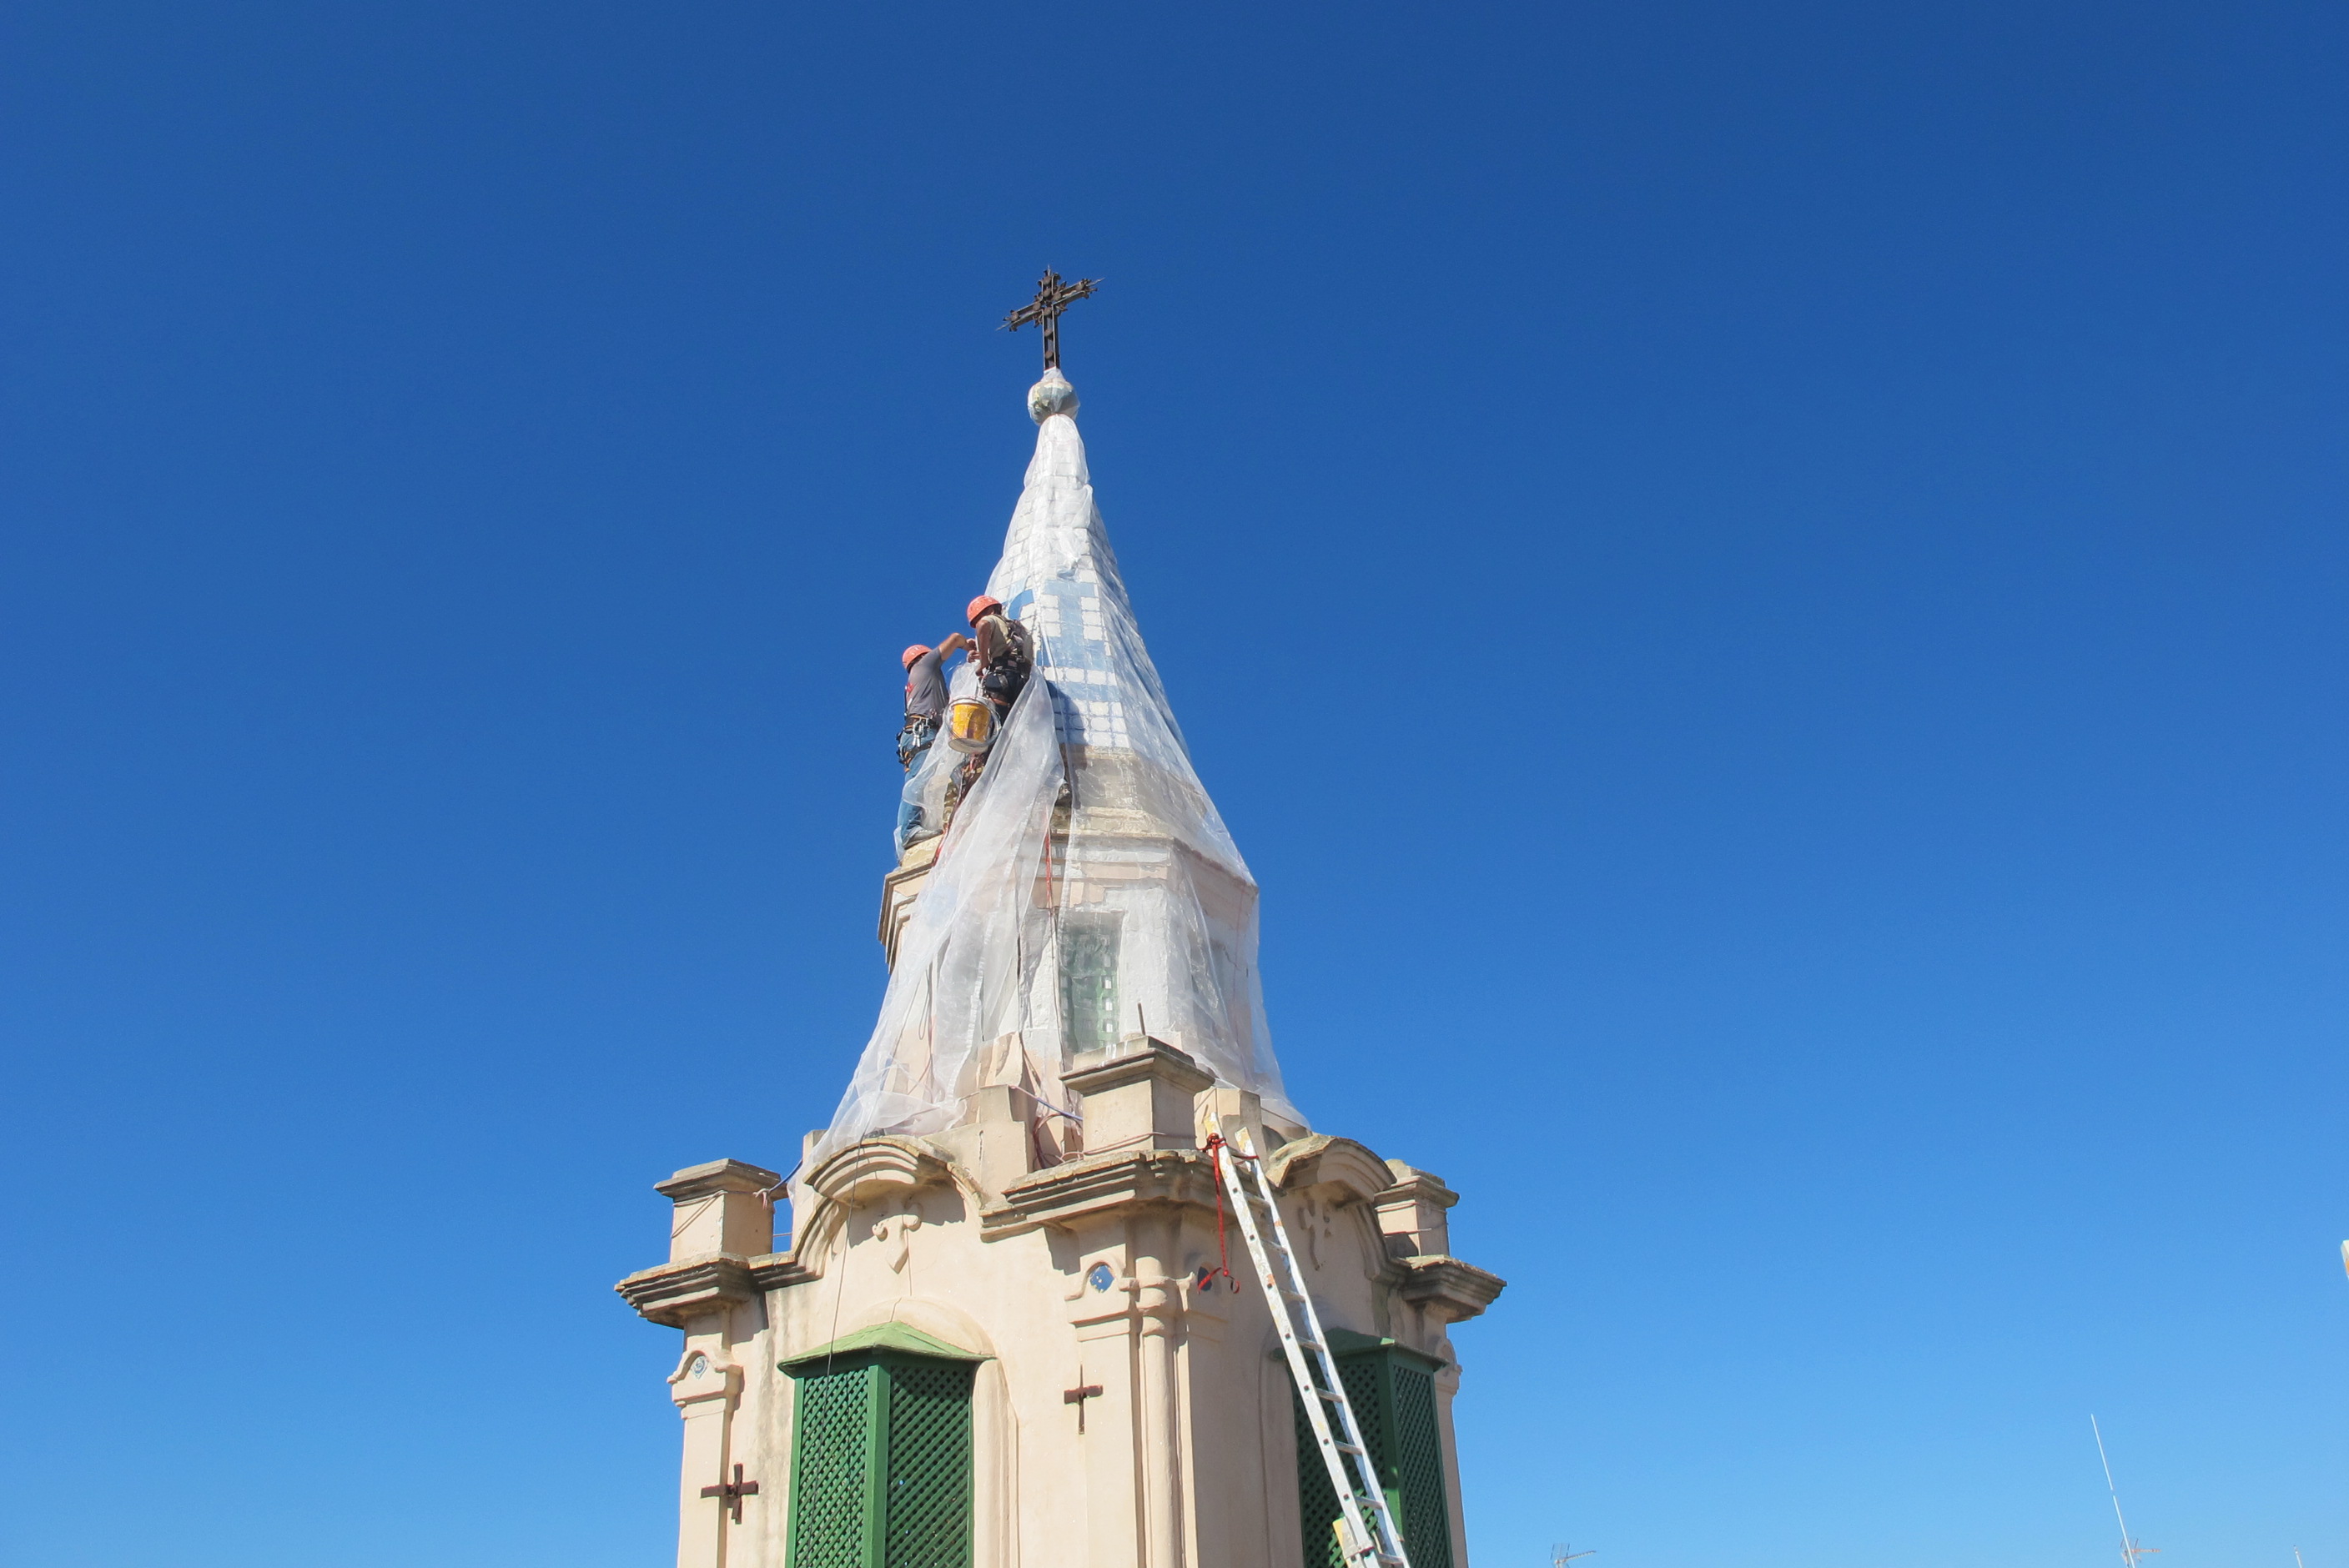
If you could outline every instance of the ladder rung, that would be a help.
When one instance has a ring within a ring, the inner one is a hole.
[[[1334,1391],[1318,1388],[1314,1390],[1318,1398],[1327,1402],[1336,1403],[1341,1401],[1344,1396]]]
[[[1360,1457],[1367,1457],[1367,1450],[1361,1446],[1340,1441],[1333,1445],[1340,1452]]]

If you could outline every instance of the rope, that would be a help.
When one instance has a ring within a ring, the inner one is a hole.
[[[1081,1125],[1084,1119],[1081,1115],[1061,1109],[1034,1091],[1018,1084],[1008,1084],[999,1086],[1026,1096],[1040,1109],[1050,1114]],[[968,1095],[960,1098],[967,1099],[973,1098],[978,1091],[974,1091],[974,1095]]]
[[[773,1194],[786,1186],[792,1178],[805,1163],[804,1154],[801,1161],[769,1187],[759,1190],[754,1195],[771,1209],[773,1202]]]
[[[1230,1281],[1235,1290],[1238,1290],[1238,1282],[1228,1267],[1228,1255],[1226,1225],[1225,1190],[1221,1161],[1227,1150],[1235,1159],[1256,1159],[1229,1147],[1220,1133],[1211,1134],[1205,1149],[1209,1155],[1215,1178],[1219,1263],[1217,1268],[1207,1273],[1199,1283],[1203,1293],[1211,1287],[1212,1280],[1219,1275]]]

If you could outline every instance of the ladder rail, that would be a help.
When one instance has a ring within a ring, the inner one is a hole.
[[[1228,1197],[1275,1322],[1291,1374],[1348,1528],[1340,1553],[1356,1568],[1409,1568],[1407,1556],[1324,1329],[1303,1279],[1270,1183],[1244,1128],[1236,1128],[1219,1164],[1219,1181]],[[1254,1212],[1260,1202],[1270,1222],[1270,1247]],[[1333,1433],[1329,1411],[1337,1413],[1338,1429]]]
[[[1346,1397],[1341,1375],[1296,1260],[1296,1254],[1267,1176],[1259,1161],[1250,1160],[1249,1165],[1271,1222],[1276,1253],[1295,1287],[1293,1299],[1307,1326],[1312,1344],[1309,1353],[1315,1357],[1329,1389],[1337,1397],[1332,1400],[1343,1427],[1343,1439],[1361,1455],[1363,1491],[1383,1499],[1383,1493],[1369,1459],[1350,1398]]]

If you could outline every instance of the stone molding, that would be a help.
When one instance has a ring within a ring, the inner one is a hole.
[[[778,1191],[784,1179],[778,1173],[730,1157],[684,1169],[654,1185],[654,1190],[678,1204],[721,1192],[759,1193]]]
[[[1398,1160],[1385,1161],[1395,1181],[1372,1199],[1372,1206],[1388,1250],[1396,1256],[1449,1255],[1447,1211],[1458,1203],[1458,1196],[1431,1173],[1420,1171]]]
[[[901,934],[909,921],[916,900],[944,840],[935,835],[909,846],[897,869],[885,876],[877,935],[884,947],[886,964],[893,969]]]
[[[1315,1135],[1283,1146],[1268,1158],[1267,1174],[1277,1187],[1292,1191],[1305,1191],[1326,1186],[1338,1190],[1327,1199],[1336,1207],[1375,1199],[1393,1185],[1395,1178],[1386,1162],[1361,1143],[1343,1137]]]
[[[888,1192],[909,1192],[952,1180],[947,1162],[925,1143],[906,1138],[886,1137],[864,1140],[829,1157],[805,1176],[805,1182],[814,1191],[836,1204],[864,1204]]]
[[[822,1276],[822,1270],[802,1262],[794,1252],[769,1254],[749,1260],[748,1265],[753,1288],[762,1294],[810,1282]]]
[[[1176,1204],[1213,1207],[1216,1190],[1206,1157],[1194,1150],[1137,1150],[1082,1159],[1034,1173],[1010,1185],[999,1202],[981,1212],[982,1237],[990,1240],[1043,1226],[1064,1227],[1077,1221],[1135,1204]]]
[[[748,1261],[737,1254],[717,1253],[675,1262],[633,1274],[613,1287],[642,1317],[657,1324],[684,1330],[693,1318],[722,1312],[755,1299],[757,1294]]]
[[[1482,1314],[1506,1288],[1506,1280],[1451,1256],[1422,1255],[1396,1259],[1406,1274],[1397,1291],[1403,1300],[1424,1308],[1446,1324],[1460,1322]]]
[[[1213,1086],[1216,1079],[1191,1057],[1163,1041],[1146,1037],[1128,1036],[1116,1054],[1063,1074],[1063,1087],[1083,1097],[1149,1080],[1162,1081],[1180,1093],[1194,1095]]]
[[[730,1412],[739,1398],[742,1383],[743,1369],[706,1346],[688,1346],[680,1357],[677,1367],[667,1378],[672,1400],[685,1415],[685,1407],[705,1401],[723,1399],[725,1409]],[[695,1376],[697,1362],[700,1367],[700,1376]]]

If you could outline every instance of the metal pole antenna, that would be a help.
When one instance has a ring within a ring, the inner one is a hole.
[[[2139,1557],[2159,1550],[2140,1547],[2129,1535],[2109,1466],[2109,1460],[2101,1439],[2100,1428],[2092,1413],[2092,1428],[2121,1535],[2121,1551],[2124,1568],[2137,1568]]]

